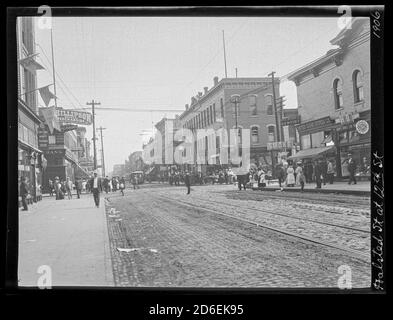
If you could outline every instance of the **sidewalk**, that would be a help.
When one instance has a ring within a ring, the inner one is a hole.
[[[114,285],[104,202],[103,196],[100,200],[100,208],[95,207],[92,195],[83,195],[79,200],[75,197],[70,200],[65,199],[57,201],[53,198],[45,197],[42,201],[30,206],[28,212],[19,211],[19,255],[18,270],[19,286],[37,286],[37,281],[42,274],[37,272],[38,268],[42,265],[46,265],[51,268],[52,286],[110,286]]]
[[[322,189],[316,189],[316,183],[307,183],[304,188],[304,192],[335,193],[348,194],[352,195],[367,196],[371,195],[371,181],[359,181],[356,185],[352,184],[350,185],[346,182],[335,182],[334,184],[330,184],[322,185]],[[280,190],[278,183],[270,184],[263,188],[251,188],[254,190],[262,190],[273,191]],[[300,186],[296,186],[294,187],[284,187],[282,191],[300,192]]]

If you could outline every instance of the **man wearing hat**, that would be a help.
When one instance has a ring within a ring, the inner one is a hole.
[[[101,178],[99,178],[97,172],[94,172],[94,176],[89,182],[91,191],[93,194],[94,199],[96,207],[98,208],[99,207],[100,195],[100,191],[101,193],[103,189],[102,186]]]
[[[355,179],[356,164],[355,160],[352,158],[352,154],[350,152],[348,155],[348,161],[347,159],[348,165],[349,176],[349,180],[348,184],[351,184],[353,180],[354,184],[357,184],[356,177]]]

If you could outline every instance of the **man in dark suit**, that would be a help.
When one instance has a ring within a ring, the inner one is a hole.
[[[186,172],[186,174],[184,178],[184,181],[187,188],[187,194],[190,194],[190,190],[191,180],[189,172]]]
[[[351,184],[353,180],[354,184],[358,184],[357,183],[355,176],[356,168],[356,163],[354,159],[352,158],[352,154],[348,154],[348,166],[349,176],[349,180],[348,184]]]
[[[94,199],[97,209],[99,206],[100,196],[100,192],[104,191],[103,190],[102,186],[101,177],[100,179],[95,171],[94,176],[89,182],[91,191],[93,194]]]
[[[29,193],[28,188],[27,182],[27,178],[25,177],[21,180],[20,188],[19,192],[22,199],[23,211],[28,211],[27,201],[26,199]]]
[[[316,159],[315,164],[314,170],[316,182],[316,188],[321,188],[322,181],[321,177],[322,173],[322,170],[320,162],[317,160]]]

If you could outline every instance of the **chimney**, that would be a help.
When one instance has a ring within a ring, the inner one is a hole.
[[[189,108],[189,104],[186,104],[185,107],[186,110],[190,109]]]
[[[204,94],[207,94],[208,90],[208,87],[204,87]]]
[[[202,95],[202,92],[198,92],[197,98],[198,97],[199,99]]]
[[[214,79],[214,85],[215,87],[218,83],[218,77],[216,77],[218,76],[214,77],[213,81]]]
[[[197,98],[193,97],[191,99],[191,105],[195,104],[196,103],[196,99]]]

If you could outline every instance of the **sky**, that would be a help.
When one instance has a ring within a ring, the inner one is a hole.
[[[58,106],[67,109],[79,109],[89,107],[85,104],[93,99],[102,103],[96,109],[96,128],[103,127],[106,172],[112,171],[114,164],[123,164],[131,152],[142,150],[142,143],[150,137],[145,134],[164,116],[171,117],[182,112],[132,112],[99,110],[100,107],[112,108],[184,110],[186,104],[205,86],[212,87],[215,75],[221,80],[225,76],[222,29],[225,33],[226,56],[228,77],[235,77],[235,68],[238,68],[238,77],[265,77],[274,69],[276,77],[282,77],[321,56],[333,47],[328,43],[340,31],[336,18],[195,17],[57,17],[52,19],[54,58],[56,73],[56,90]],[[40,29],[36,24],[36,47],[39,54],[38,61],[47,69],[37,71],[38,87],[53,83],[52,71],[51,34],[50,29]],[[297,108],[296,87],[292,82],[283,79],[280,88],[281,95],[285,95],[287,108]],[[87,138],[92,138],[92,125],[87,130]],[[96,144],[99,164],[101,146]],[[44,107],[43,100],[38,101]]]

